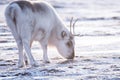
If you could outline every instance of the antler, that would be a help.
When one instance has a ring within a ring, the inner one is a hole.
[[[72,28],[73,16],[70,21],[70,31],[72,34],[71,28],[72,30]]]
[[[73,33],[75,36],[75,25],[78,20],[77,18],[73,24]]]
[[[76,35],[75,32],[75,26],[76,22],[80,19],[76,19],[74,23],[73,22],[73,16],[70,21],[70,31],[74,36],[78,36],[79,34]],[[73,26],[73,32],[72,32],[71,28],[72,29]],[[73,24],[72,25],[72,23],[73,23]]]

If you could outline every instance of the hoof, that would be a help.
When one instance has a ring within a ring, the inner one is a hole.
[[[19,61],[18,64],[18,68],[21,68],[25,66],[24,63]]]
[[[23,65],[18,65],[18,68],[23,68],[25,66]]]
[[[50,61],[44,61],[44,63],[50,63]]]
[[[35,63],[36,64],[32,64],[32,67],[38,67],[39,65]]]

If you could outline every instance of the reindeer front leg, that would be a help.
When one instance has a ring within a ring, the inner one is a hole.
[[[49,58],[48,60],[47,49],[47,43],[45,42],[40,42],[41,44],[41,46],[43,50],[43,62],[46,63],[50,63]]]

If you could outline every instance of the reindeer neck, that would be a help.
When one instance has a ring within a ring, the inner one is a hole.
[[[49,44],[56,46],[59,41],[61,38],[61,33],[64,29],[65,31],[65,26],[61,19],[57,18],[59,19],[55,20],[55,25],[51,33],[51,35],[49,39]]]

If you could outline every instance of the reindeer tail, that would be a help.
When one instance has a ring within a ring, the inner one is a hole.
[[[16,22],[17,17],[17,13],[19,6],[15,4],[11,4],[6,8],[5,12],[5,16],[8,27],[10,28],[12,33],[14,37],[15,37],[19,36],[16,34],[18,34],[17,29],[17,25],[16,27],[17,21]]]

